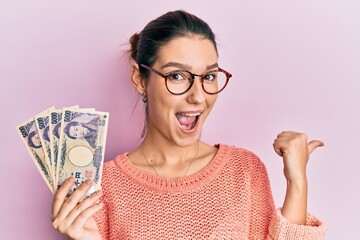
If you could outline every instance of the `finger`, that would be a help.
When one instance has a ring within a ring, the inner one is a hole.
[[[103,207],[103,203],[101,202],[96,204],[95,204],[85,210],[74,220],[73,224],[74,228],[82,228],[91,217]]]
[[[291,131],[283,131],[277,135],[277,138],[287,137],[292,136],[298,134],[299,134],[299,132]]]
[[[286,143],[288,142],[288,138],[287,133],[283,134],[282,132],[281,135],[280,133],[274,141],[273,146],[273,147],[275,151],[279,156],[283,157],[284,153],[286,149],[287,144]]]
[[[315,149],[318,147],[320,147],[324,146],[324,143],[318,140],[312,140],[312,141],[308,143],[308,150],[310,155],[314,150]]]
[[[276,140],[275,141],[273,145],[273,147],[275,151],[278,155],[282,157],[283,156],[283,152],[280,146]]]
[[[90,196],[76,206],[71,212],[66,219],[66,221],[71,222],[71,223],[84,211],[88,208],[95,204],[98,201],[102,194],[102,190],[98,190]]]
[[[91,179],[88,179],[78,187],[69,197],[65,199],[62,205],[58,214],[58,218],[61,219],[63,219],[67,217],[68,215],[76,206],[83,198],[88,191],[92,186],[93,182]]]
[[[52,207],[51,218],[52,222],[58,214],[58,213],[66,198],[67,193],[68,193],[74,184],[75,180],[75,179],[71,177],[67,179],[55,193],[53,202]]]

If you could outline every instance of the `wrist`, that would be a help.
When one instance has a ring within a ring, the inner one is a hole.
[[[290,179],[292,180],[287,179],[287,186],[290,187],[301,189],[303,188],[307,188],[308,182],[306,177],[302,177],[304,178]]]
[[[300,186],[301,186],[307,185],[307,179],[306,172],[302,171],[301,172],[289,174],[285,174],[286,179],[287,183],[287,185]]]

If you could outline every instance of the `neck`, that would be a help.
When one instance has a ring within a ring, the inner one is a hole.
[[[149,135],[146,135],[143,142],[141,143],[141,147],[143,151],[145,156],[155,165],[164,165],[173,166],[185,163],[191,161],[195,156],[198,150],[200,143],[198,139],[193,143],[187,146],[180,146],[173,142],[168,141],[164,140],[154,139]]]

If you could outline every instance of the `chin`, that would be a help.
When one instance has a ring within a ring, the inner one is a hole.
[[[181,136],[178,135],[174,140],[174,141],[178,146],[185,147],[190,146],[197,142],[199,140],[201,131],[199,128],[198,131],[194,132],[190,134],[188,133],[186,133],[185,137],[184,134],[181,134]]]

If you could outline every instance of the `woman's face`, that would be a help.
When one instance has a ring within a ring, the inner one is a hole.
[[[32,136],[31,140],[34,145],[34,146],[39,147],[41,146],[41,141],[37,132],[36,134]]]
[[[163,137],[172,142],[180,146],[186,146],[195,142],[199,137],[205,120],[209,114],[216,100],[217,95],[210,95],[204,92],[202,88],[200,79],[196,77],[192,87],[189,91],[182,95],[174,95],[167,91],[164,81],[164,78],[151,72],[146,87],[146,91],[148,99],[148,133],[153,137]],[[163,73],[167,73],[177,70],[186,70],[196,74],[203,74],[211,70],[217,69],[218,56],[214,46],[211,41],[200,36],[193,36],[191,37],[182,37],[176,38],[160,48],[157,60],[152,67],[157,70]]]
[[[74,137],[77,138],[81,138],[85,137],[88,132],[88,129],[87,128],[82,126],[83,125],[74,125],[76,126],[71,126],[69,130],[69,134]]]

